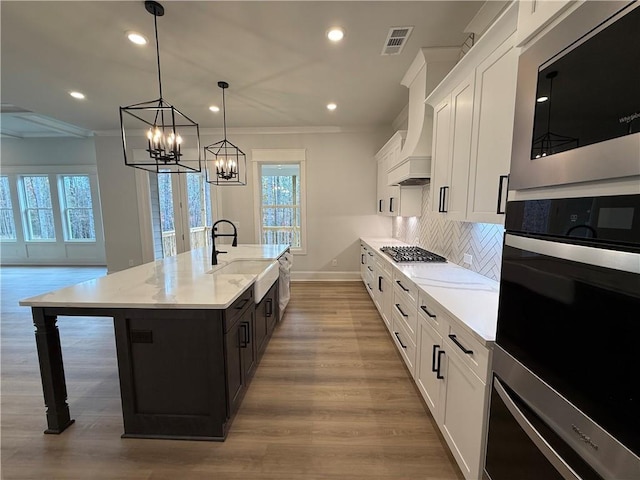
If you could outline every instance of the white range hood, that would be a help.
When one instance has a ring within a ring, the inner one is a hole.
[[[460,51],[459,47],[440,47],[438,48],[421,48],[413,62],[400,83],[409,89],[408,118],[407,134],[400,154],[398,164],[388,174],[388,184],[393,185],[407,186],[428,184],[431,174],[431,140],[432,134],[433,112],[432,108],[424,103],[425,98],[441,81],[456,63]]]

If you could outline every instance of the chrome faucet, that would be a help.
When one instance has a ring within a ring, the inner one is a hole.
[[[225,251],[218,251],[216,248],[215,239],[218,237],[233,237],[232,247],[237,247],[237,228],[230,220],[222,219],[215,222],[212,227],[212,265],[218,265],[217,256],[218,253],[228,253]],[[233,228],[233,233],[221,234],[223,233],[217,234],[217,225],[221,223],[226,223],[230,224]]]

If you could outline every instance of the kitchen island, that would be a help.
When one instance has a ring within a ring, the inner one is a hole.
[[[265,342],[258,342],[256,336],[261,330],[256,318],[262,315],[271,327],[278,315],[277,281],[261,289],[262,300],[253,296],[255,283],[272,279],[280,257],[289,249],[289,245],[239,245],[218,256],[219,265],[212,267],[210,249],[202,248],[135,267],[48,293],[21,300],[20,305],[31,306],[42,381],[48,429],[44,433],[61,433],[74,422],[69,411],[63,361],[57,322],[58,316],[96,316],[113,317],[124,422],[124,437],[224,440],[235,412],[240,404]],[[269,333],[262,328],[261,341]]]

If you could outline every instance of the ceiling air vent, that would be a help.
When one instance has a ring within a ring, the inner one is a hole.
[[[390,29],[382,51],[380,55],[395,55],[400,54],[414,27],[412,26],[406,26],[404,27],[393,27]]]

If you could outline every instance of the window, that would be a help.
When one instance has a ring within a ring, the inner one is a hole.
[[[289,244],[293,253],[300,254],[306,254],[306,210],[305,161],[306,153],[304,149],[252,149],[253,174],[255,179],[254,210],[256,230],[256,242],[264,244]]]
[[[65,175],[60,177],[60,184],[62,209],[66,241],[95,241],[96,237],[91,190],[89,176],[85,175]]]
[[[3,175],[0,179],[0,240],[16,240],[16,231],[14,218],[11,198],[8,177]]]
[[[301,223],[300,200],[300,164],[268,164],[262,163],[260,167],[261,171],[261,199],[262,205],[261,218],[261,244],[288,244],[295,248],[301,248]]]
[[[210,202],[210,191],[207,187],[203,173],[196,173],[188,172],[186,175],[190,237],[190,249],[208,246],[210,242],[209,228],[207,226],[212,226],[211,208],[209,208]]]
[[[56,237],[55,235],[54,220],[49,181],[48,176],[42,175],[37,176],[22,176],[22,184],[24,203],[23,209],[25,220],[25,226],[26,230],[25,235],[27,241],[55,241]]]

